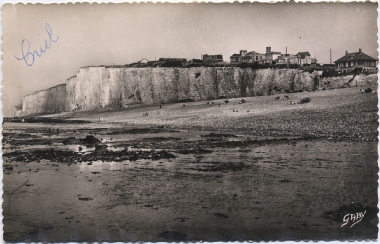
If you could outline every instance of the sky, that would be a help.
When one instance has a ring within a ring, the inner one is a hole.
[[[330,63],[330,47],[333,61],[343,57],[346,51],[357,52],[359,48],[372,57],[377,58],[377,3],[361,3],[201,3],[173,3],[75,4],[5,4],[2,9],[3,23],[3,113],[5,117],[13,116],[15,112],[14,106],[22,103],[22,97],[33,92],[65,83],[68,78],[75,76],[81,67],[100,65],[119,65],[131,63],[143,59],[154,60],[161,57],[200,58],[202,54],[223,54],[224,61],[229,61],[229,57],[240,50],[245,50],[265,53],[265,48],[271,46],[272,50],[285,53],[286,47],[290,54],[307,51],[321,63]]]

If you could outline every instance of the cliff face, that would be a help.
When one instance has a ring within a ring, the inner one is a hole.
[[[326,89],[355,86],[363,86],[377,83],[377,75],[366,75],[321,78],[322,71],[316,71],[312,73],[289,69],[262,69],[258,70],[227,67],[162,68],[99,67],[85,67],[80,69],[77,75],[67,80],[64,92],[63,85],[29,95],[24,98],[24,109],[28,114],[35,113],[51,113],[65,111],[105,110],[123,108],[136,104],[153,104],[178,102],[185,99],[203,100],[216,99],[220,96],[225,95],[230,98],[235,97],[256,96],[305,90]]]
[[[331,77],[325,78],[321,80],[321,85],[324,87],[332,88],[353,87],[357,86],[361,87],[364,86],[368,86],[377,84],[378,77],[377,74],[366,75],[360,74],[360,75],[353,76],[355,75],[350,75],[338,77]]]
[[[184,68],[123,68],[101,67],[86,67],[80,69],[77,76],[69,79],[66,88],[67,92],[66,111],[105,109],[115,109],[129,106],[136,103],[153,104],[178,102],[184,99],[204,100],[217,98],[222,95],[234,97],[266,95],[269,93],[301,90],[312,89],[314,79],[320,73],[302,73],[296,70],[275,70],[271,69],[259,70],[232,68],[216,68],[206,67]]]
[[[156,103],[160,101],[165,102],[175,102],[178,91],[178,76],[173,70],[166,68],[155,69],[123,68],[87,67],[80,69],[77,76],[68,79],[66,88],[67,92],[66,111],[103,109],[115,109],[125,107],[136,102],[149,104]]]
[[[32,94],[28,95],[23,98],[23,114],[26,115],[30,114],[49,113],[57,113],[62,112],[66,110],[65,104],[66,98],[66,84],[62,84],[57,86],[50,88],[46,90],[38,91]]]

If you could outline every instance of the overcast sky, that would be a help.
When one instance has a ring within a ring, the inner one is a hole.
[[[287,46],[288,53],[295,54],[301,51],[308,51],[322,63],[330,63],[329,53],[331,47],[333,62],[344,55],[345,50],[356,53],[360,47],[368,55],[377,58],[377,3],[279,3],[273,4],[257,3],[233,4],[229,3],[217,4],[128,4],[94,4],[26,5],[22,4],[14,5],[8,4],[3,7],[3,76],[4,80],[3,97],[3,108],[4,116],[14,116],[14,106],[22,102],[22,96],[63,83],[70,77],[76,75],[80,67],[94,65],[127,64],[145,58],[152,60],[159,57],[200,58],[202,54],[223,54],[224,61],[229,61],[230,56],[242,49],[264,53],[267,46],[271,46],[273,51],[285,52]],[[22,58],[27,51],[30,43],[29,51],[39,50],[47,45],[49,49],[39,57],[36,54],[33,62],[30,54],[26,63]]]

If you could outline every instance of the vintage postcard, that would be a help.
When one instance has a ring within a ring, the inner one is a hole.
[[[2,155],[3,163],[3,237],[6,242],[163,242],[291,241],[374,240],[378,239],[378,71],[377,2],[352,3],[224,3],[8,4],[2,5],[3,95]]]

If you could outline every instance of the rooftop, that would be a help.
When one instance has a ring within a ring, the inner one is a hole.
[[[349,61],[366,60],[377,61],[377,59],[373,58],[370,56],[362,52],[360,48],[359,51],[359,52],[352,53],[348,53],[344,56],[334,62],[334,63],[339,62]]]
[[[298,51],[297,56],[299,56],[303,59],[307,56],[311,56],[309,52],[299,52]]]

